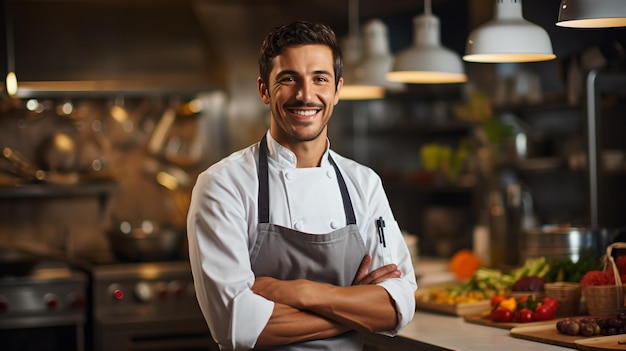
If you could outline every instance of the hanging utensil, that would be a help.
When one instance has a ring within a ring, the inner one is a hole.
[[[78,172],[60,173],[52,171],[44,171],[38,167],[19,152],[9,147],[5,147],[2,151],[2,156],[11,163],[13,172],[16,176],[27,179],[31,181],[36,181],[45,182],[53,184],[73,184],[78,182],[80,178]]]
[[[169,107],[164,111],[162,116],[154,129],[147,146],[149,152],[154,155],[159,155],[164,147],[168,134],[176,118],[176,112],[173,108]]]

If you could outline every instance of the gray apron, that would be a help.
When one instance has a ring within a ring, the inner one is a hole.
[[[347,226],[325,234],[310,234],[269,223],[269,185],[266,136],[260,142],[258,176],[259,182],[258,205],[259,215],[258,236],[250,257],[253,271],[257,277],[267,276],[282,280],[306,279],[341,286],[351,285],[358,268],[366,252],[364,243],[358,231],[355,215],[345,182],[336,164],[329,154],[329,159],[335,170],[342,197],[347,222]],[[332,338],[316,340],[269,348],[273,350],[363,350],[363,336],[354,330]]]

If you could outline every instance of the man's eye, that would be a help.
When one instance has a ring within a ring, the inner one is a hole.
[[[318,77],[317,76],[316,81],[321,82],[326,82],[329,80],[325,77]]]
[[[281,80],[284,82],[292,82],[296,80],[292,77],[286,77]]]

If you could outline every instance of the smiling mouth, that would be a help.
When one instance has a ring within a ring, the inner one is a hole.
[[[300,109],[293,109],[289,112],[297,116],[304,117],[310,117],[315,115],[321,110],[316,109],[314,110],[308,109],[304,110]]]

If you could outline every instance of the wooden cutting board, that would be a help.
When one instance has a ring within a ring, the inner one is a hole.
[[[539,342],[577,349],[576,341],[586,338],[580,335],[574,336],[566,335],[558,332],[556,328],[556,320],[548,324],[544,323],[537,325],[519,326],[515,327],[510,330],[510,335],[519,338]]]
[[[416,309],[422,310],[426,310],[436,312],[440,312],[446,314],[458,316],[474,315],[489,310],[490,306],[490,301],[486,300],[472,303],[447,304],[424,301],[420,299],[416,299]]]
[[[498,328],[511,330],[513,328],[518,327],[535,326],[539,325],[548,324],[554,326],[556,325],[557,320],[542,321],[522,323],[520,322],[494,322],[488,317],[481,315],[468,315],[463,317],[466,322],[488,326]]]
[[[601,337],[587,338],[579,340],[575,342],[577,348],[581,350],[588,351],[595,351],[618,350],[626,350],[626,343],[619,344],[618,341],[626,341],[626,334],[621,335],[605,336]]]

